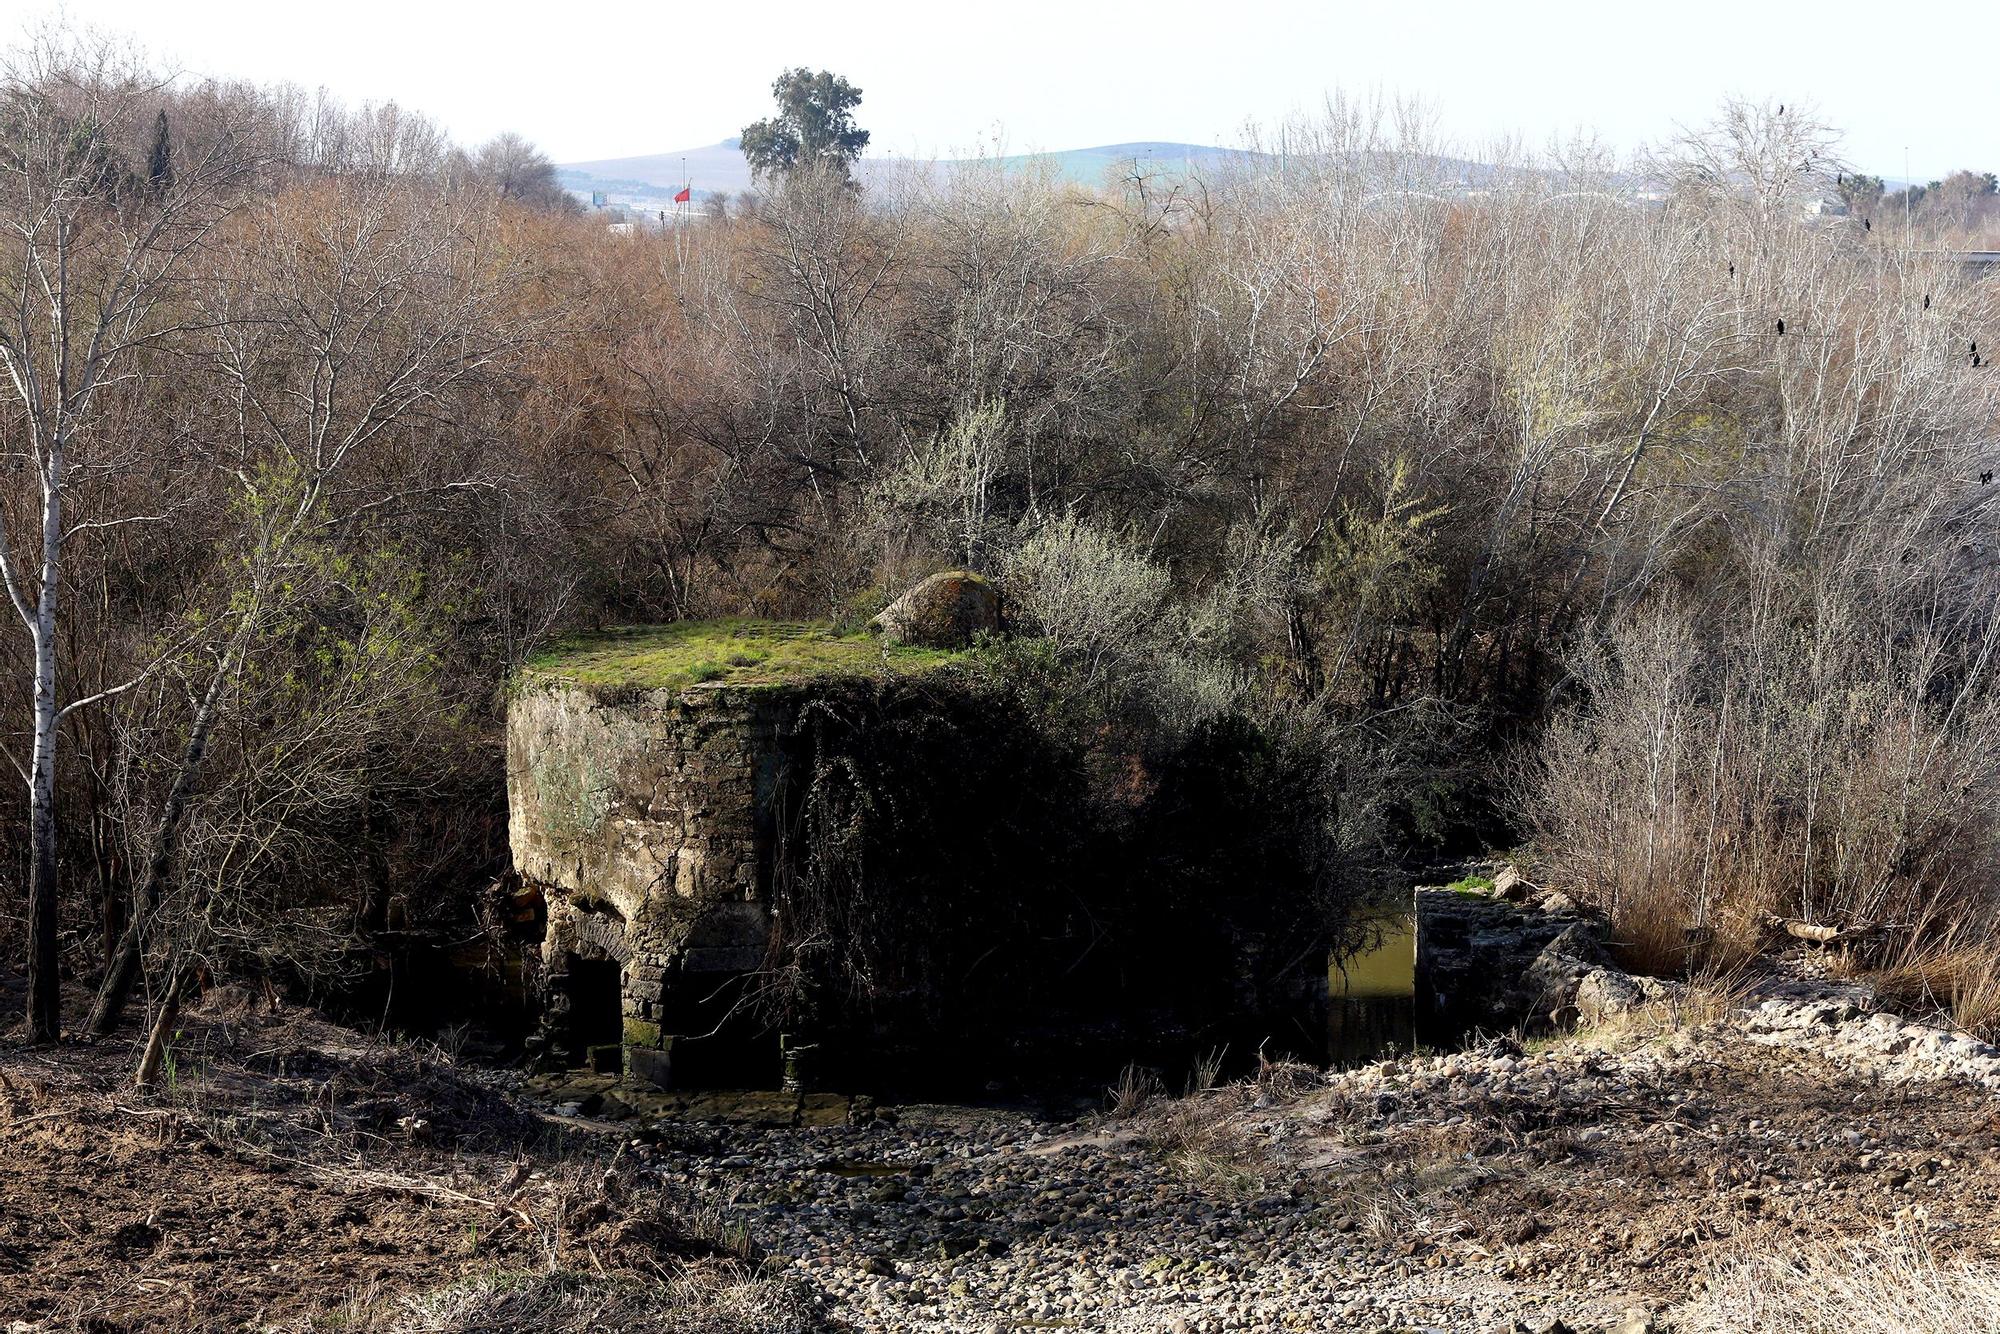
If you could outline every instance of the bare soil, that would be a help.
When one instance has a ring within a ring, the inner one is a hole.
[[[273,1010],[225,992],[186,1019],[166,1086],[150,1097],[131,1087],[135,1044],[125,1041],[0,1054],[0,1317],[51,1330],[129,1331],[307,1327],[338,1316],[364,1327],[395,1327],[397,1299],[435,1292],[471,1277],[573,1270],[683,1277],[690,1267],[738,1268],[738,1258],[690,1232],[662,1198],[642,1198],[621,1183],[621,1138],[606,1126],[552,1118],[509,1096],[432,1048],[370,1039],[299,1011]]]
[[[1287,1067],[1251,1082],[1063,1125],[1011,1109],[804,1107],[783,1118],[714,1099],[620,1098],[586,1075],[552,1084],[462,1065],[431,1046],[375,1040],[302,1012],[222,993],[186,1020],[168,1087],[146,1096],[131,1088],[132,1041],[0,1052],[0,1318],[36,1331],[267,1330],[923,1330],[1377,1330],[1674,1329],[1714,1275],[1745,1255],[1791,1255],[1837,1240],[1915,1234],[1943,1261],[2000,1261],[2000,1102],[1972,1081],[1925,1074],[1935,1043],[1891,1041],[1894,1065],[1864,1066],[1840,1056],[1811,1025],[1761,1032],[1742,1017],[1646,1016],[1523,1049],[1504,1040],[1451,1056],[1403,1059],[1332,1077]],[[577,1284],[626,1285],[584,1299]]]

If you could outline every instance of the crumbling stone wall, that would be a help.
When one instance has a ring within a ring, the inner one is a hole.
[[[620,966],[624,1059],[632,1071],[664,1085],[672,1081],[672,1052],[682,1013],[674,1002],[712,993],[717,982],[755,970],[765,956],[781,732],[798,705],[790,688],[700,685],[678,690],[592,690],[552,680],[526,682],[510,705],[508,723],[510,838],[516,871],[541,889],[550,907],[542,950],[547,1003],[546,1030],[560,1049],[571,999],[565,978],[573,960],[609,960]],[[558,1052],[577,1064],[606,1053]]]
[[[812,662],[781,677],[656,688],[621,683],[660,666],[579,654],[524,675],[508,715],[510,830],[516,871],[547,905],[542,954],[545,1040],[563,1063],[616,1067],[666,1087],[747,1087],[778,1082],[785,1039],[846,1079],[903,1079],[910,1070],[988,1082],[1000,1065],[1037,1078],[1090,1078],[1139,1056],[1224,1047],[1314,1054],[1325,1037],[1326,951],[1338,936],[1320,862],[1287,840],[1311,824],[1295,810],[1291,776],[1249,732],[1218,733],[1155,769],[1136,815],[1125,792],[1106,794],[1087,746],[1000,683],[969,673],[873,674],[869,655],[848,653],[837,671]]]

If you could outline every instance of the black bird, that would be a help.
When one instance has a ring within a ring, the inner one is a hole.
[[[1785,113],[1785,105],[1780,103],[1777,114],[1782,115]]]
[[[1781,318],[1776,321],[1776,331],[1777,335],[1782,336],[1785,332],[1785,321]]]
[[[1923,298],[1923,309],[1928,310],[1931,308],[1931,297],[1929,294],[1925,294]]]
[[[1733,278],[1736,272],[1736,265],[1732,262],[1729,266],[1729,275]]]
[[[1980,480],[1982,485],[1989,485],[1993,482],[1994,473],[1991,471],[1985,471],[1980,474]]]
[[[1872,219],[1864,218],[1864,231],[1872,231]]]

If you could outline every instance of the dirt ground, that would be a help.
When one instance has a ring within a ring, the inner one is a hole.
[[[131,1088],[132,1041],[0,1053],[0,1318],[51,1330],[123,1331],[416,1326],[398,1298],[450,1290],[459,1279],[574,1271],[680,1279],[707,1265],[727,1280],[741,1265],[723,1244],[697,1234],[664,1196],[631,1188],[621,1167],[623,1139],[607,1125],[558,1119],[506,1096],[425,1045],[376,1041],[305,1014],[223,993],[186,1018],[163,1089],[148,1097]]]
[[[1705,1286],[1734,1259],[1892,1233],[1916,1233],[1946,1261],[2000,1261],[2000,1120],[1993,1094],[1959,1078],[1896,1079],[1805,1045],[1761,1044],[1740,1020],[1647,1018],[1522,1049],[1505,1039],[1449,1056],[1404,1059],[1329,1078],[1291,1068],[1254,1082],[1059,1124],[1016,1109],[871,1109],[868,1117],[739,1117],[699,1127],[707,1102],[662,1111],[459,1063],[430,1045],[376,1040],[302,1012],[223,992],[186,1018],[166,1087],[145,1096],[130,1087],[133,1041],[0,1052],[0,1328],[108,1333],[163,1330],[925,1330],[1442,1330],[1690,1328]]]
[[[1528,1055],[1500,1078],[1465,1079],[1482,1057],[1470,1054],[1459,1069],[1412,1070],[1398,1088],[1338,1086],[1250,1124],[1251,1150],[1274,1164],[1307,1169],[1322,1187],[1345,1180],[1361,1223],[1375,1222],[1401,1252],[1430,1269],[1463,1268],[1528,1287],[1576,1294],[1622,1292],[1642,1295],[1659,1311],[1699,1292],[1718,1261],[1917,1227],[1954,1255],[1975,1260],[2000,1259],[2000,1106],[1984,1091],[1958,1081],[1889,1084],[1812,1052],[1751,1044],[1724,1026],[1671,1034],[1643,1054],[1584,1043]],[[1486,1065],[1516,1064],[1503,1054]]]

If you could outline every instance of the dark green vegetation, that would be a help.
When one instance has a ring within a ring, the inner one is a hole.
[[[814,72],[802,67],[786,71],[773,82],[772,91],[779,108],[777,116],[745,126],[740,137],[743,154],[758,177],[790,172],[798,168],[829,170],[843,177],[870,140],[869,132],[856,126],[853,112],[860,103],[863,91],[829,71]]]

